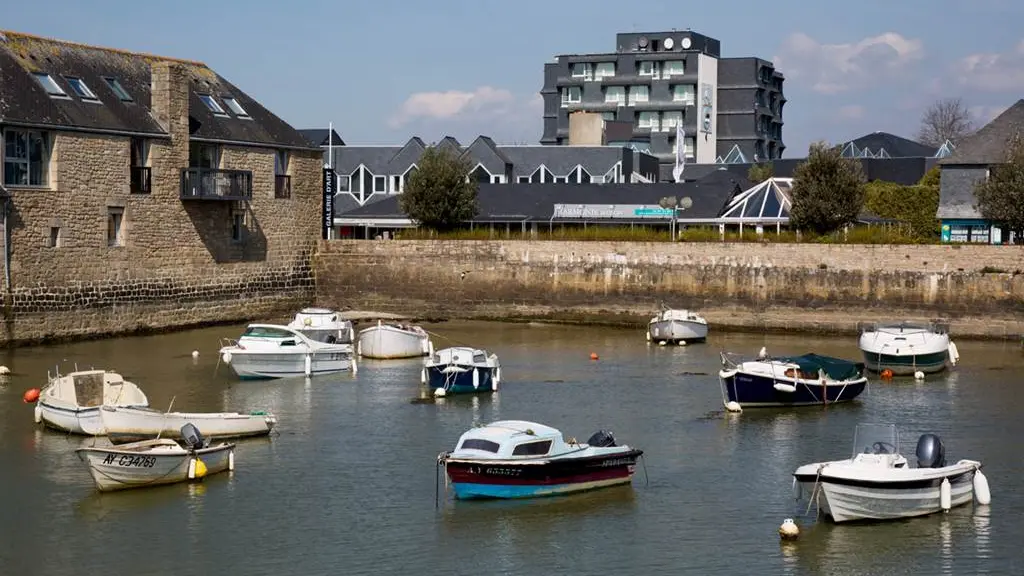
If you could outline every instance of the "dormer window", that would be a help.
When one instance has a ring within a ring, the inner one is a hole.
[[[34,73],[33,75],[50,96],[56,96],[67,97],[66,93],[56,82],[51,75],[44,73]]]
[[[249,114],[245,110],[238,102],[235,98],[231,97],[223,97],[223,101],[232,112],[237,116],[243,118],[249,118]]]
[[[104,77],[103,79],[118,98],[125,102],[129,102],[133,101],[132,97],[128,93],[116,78],[108,77]]]
[[[227,116],[226,112],[223,109],[220,105],[211,95],[206,94],[198,95],[200,99],[209,110],[216,115]]]
[[[84,100],[98,101],[98,97],[92,91],[81,78],[66,76],[65,77],[68,83],[79,97]]]

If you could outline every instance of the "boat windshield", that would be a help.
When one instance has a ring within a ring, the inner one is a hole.
[[[899,442],[898,431],[895,425],[889,424],[859,424],[856,429],[853,450],[854,459],[858,454],[899,454]]]
[[[337,330],[325,329],[312,329],[307,328],[298,330],[312,340],[324,343],[337,343]]]
[[[265,326],[249,326],[243,334],[242,337],[253,338],[290,338],[294,337],[293,333],[289,331]]]

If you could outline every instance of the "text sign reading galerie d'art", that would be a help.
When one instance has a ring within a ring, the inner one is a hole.
[[[607,204],[554,204],[552,218],[581,219],[659,219],[672,217],[672,209],[666,209],[656,205],[629,205]]]

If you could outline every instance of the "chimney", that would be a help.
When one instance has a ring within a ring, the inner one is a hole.
[[[151,64],[151,103],[150,107],[152,114],[157,121],[172,137],[172,143],[176,146],[183,144],[187,147],[189,131],[189,109],[190,75],[185,63],[167,60],[154,60]]]

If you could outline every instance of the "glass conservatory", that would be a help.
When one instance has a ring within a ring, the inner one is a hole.
[[[741,234],[745,226],[753,226],[761,230],[767,225],[774,225],[778,233],[783,225],[788,224],[791,205],[790,194],[793,184],[793,178],[771,178],[737,195],[727,204],[718,220],[720,224],[729,225],[738,225]]]

